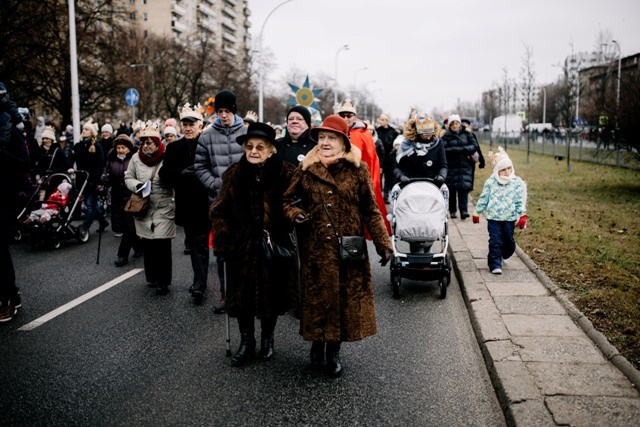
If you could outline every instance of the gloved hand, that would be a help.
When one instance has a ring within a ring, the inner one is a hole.
[[[527,216],[528,215],[524,214],[517,221],[515,226],[521,229],[525,229],[526,227],[527,220]]]
[[[387,249],[386,248],[384,252],[381,256],[380,263],[383,267],[390,261],[392,256],[393,256],[393,252],[391,250]]]
[[[21,131],[24,130],[24,126],[25,127],[23,122],[21,122],[16,125],[16,128]]]
[[[480,223],[480,219],[479,215],[478,215],[474,213],[472,216],[472,221],[474,224],[478,224]]]
[[[444,184],[445,180],[445,178],[440,175],[437,175],[434,180],[434,183],[439,187],[440,187]]]
[[[403,174],[400,178],[400,182],[409,182],[410,180],[410,178],[408,176],[404,175]]]
[[[481,158],[479,162],[479,168],[481,169],[485,168],[485,163],[484,158]]]
[[[298,224],[302,224],[308,221],[309,221],[309,219],[306,215],[302,214],[297,214],[294,220],[295,223]]]
[[[184,168],[181,173],[183,175],[190,175],[195,174],[195,169],[193,165],[190,166],[185,168]]]

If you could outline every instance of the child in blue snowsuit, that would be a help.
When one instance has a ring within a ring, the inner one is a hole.
[[[526,226],[526,204],[527,194],[526,183],[520,178],[516,176],[512,161],[502,147],[498,147],[498,153],[489,152],[489,160],[493,168],[493,173],[486,181],[473,214],[473,223],[480,223],[479,215],[484,213],[488,223],[489,243],[488,265],[490,270],[493,274],[502,274],[502,261],[512,256],[515,251],[514,228],[518,227],[523,230]]]

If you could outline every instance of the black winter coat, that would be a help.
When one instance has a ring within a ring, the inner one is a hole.
[[[112,148],[107,154],[107,159],[105,169],[108,175],[108,182],[111,189],[111,210],[112,228],[114,232],[120,232],[128,230],[135,234],[133,218],[130,214],[124,212],[124,206],[130,197],[131,193],[124,183],[125,176],[124,176],[134,152],[129,152],[124,159],[118,158],[116,149]]]
[[[223,182],[218,196],[209,211],[214,233],[214,245],[217,254],[224,256],[227,268],[226,287],[226,309],[231,317],[256,316],[272,317],[283,314],[295,304],[294,297],[297,293],[295,261],[285,262],[268,262],[265,258],[262,242],[264,230],[268,230],[272,238],[277,241],[283,241],[286,234],[293,230],[293,226],[285,219],[283,211],[283,195],[288,186],[294,171],[293,166],[272,155],[262,166],[252,165],[243,155],[238,163],[231,165],[223,175]]]
[[[317,143],[311,136],[308,128],[299,138],[295,144],[288,133],[282,138],[276,139],[277,156],[282,159],[297,167],[302,160],[311,149],[317,145]]]
[[[38,161],[35,168],[35,173],[44,176],[53,173],[64,173],[72,166],[65,153],[58,143],[52,143],[48,150],[41,146],[38,149],[40,153],[38,157]]]
[[[96,186],[99,182],[104,170],[105,162],[105,154],[102,149],[102,147],[98,142],[94,143],[95,151],[90,153],[89,149],[92,143],[85,141],[81,141],[74,145],[74,156],[76,164],[78,170],[83,170],[89,172],[88,184],[85,190],[85,195],[95,191]]]
[[[473,190],[475,164],[471,157],[477,150],[475,138],[470,132],[466,131],[454,132],[448,130],[443,137],[445,144],[445,151],[447,159],[448,169],[448,175],[446,181],[447,186],[452,190],[467,191]]]
[[[176,214],[175,218],[176,224],[183,226],[187,224],[198,230],[207,231],[210,227],[208,212],[210,204],[207,190],[195,174],[194,161],[198,139],[189,140],[183,137],[167,145],[162,168],[157,172],[163,180],[174,188],[175,196]]]

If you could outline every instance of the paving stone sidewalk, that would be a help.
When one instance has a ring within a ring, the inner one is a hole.
[[[449,219],[449,231],[454,269],[462,288],[475,332],[508,423],[517,426],[640,426],[640,373],[593,327],[591,323],[568,299],[520,248],[503,268],[503,275],[492,275],[487,267],[488,237],[486,220],[482,217],[480,225],[468,220]]]

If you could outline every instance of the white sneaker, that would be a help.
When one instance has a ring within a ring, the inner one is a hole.
[[[509,263],[510,258],[504,259],[503,257],[502,261],[503,265],[508,265]]]
[[[492,270],[491,271],[492,274],[496,274],[497,275],[502,274],[502,269],[500,268],[496,268]]]

